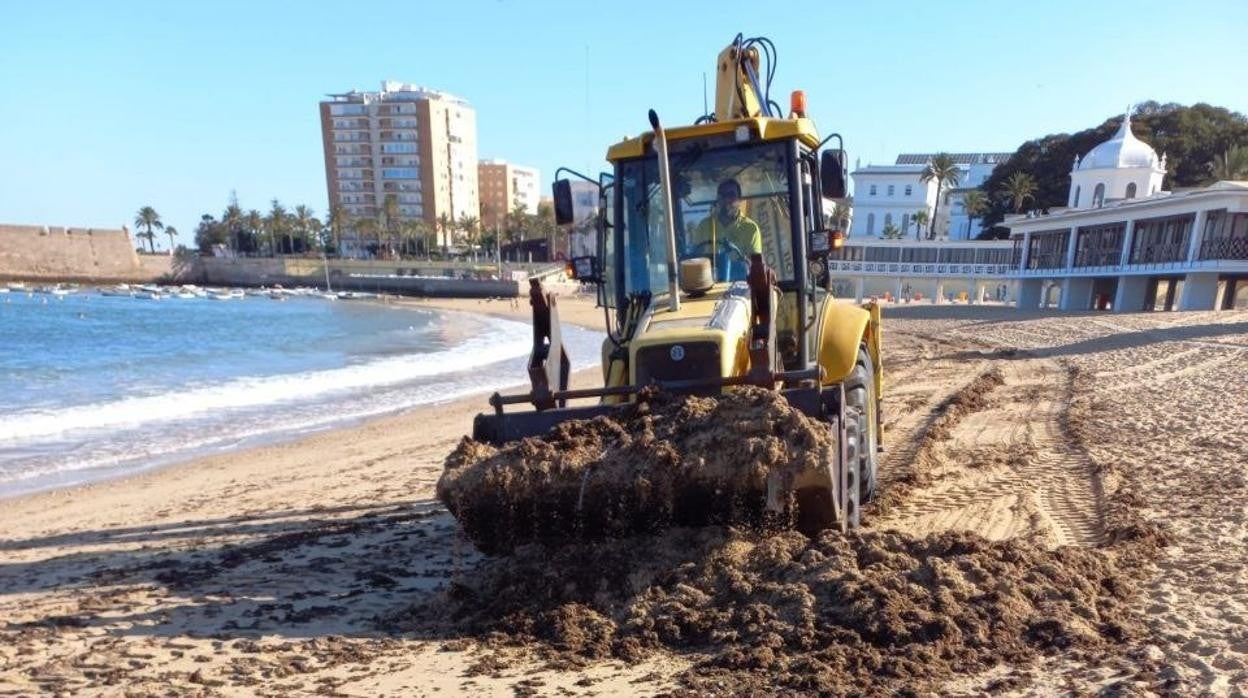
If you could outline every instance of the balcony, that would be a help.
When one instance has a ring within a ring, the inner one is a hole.
[[[1110,248],[1111,249],[1099,249],[1079,250],[1074,261],[1074,267],[1078,268],[1089,267],[1099,267],[1114,266],[1118,264],[1122,254],[1119,250]]]
[[[1248,237],[1232,237],[1228,238],[1204,240],[1201,245],[1199,260],[1248,260]]]
[[[1129,260],[1129,264],[1153,264],[1179,262],[1185,261],[1188,250],[1188,244],[1185,240],[1178,243],[1169,243],[1137,246],[1133,249]]]

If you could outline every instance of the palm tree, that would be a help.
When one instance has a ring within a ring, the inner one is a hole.
[[[232,194],[230,202],[222,216],[221,223],[229,238],[229,246],[232,251],[237,252],[239,235],[245,226],[243,212],[237,201],[237,197]]]
[[[144,206],[138,211],[134,220],[136,228],[142,228],[142,232],[136,233],[136,237],[147,240],[151,249],[151,253],[155,254],[154,245],[154,239],[155,235],[154,230],[161,230],[165,227],[158,213],[150,206]]]
[[[278,199],[274,198],[271,202],[271,209],[264,221],[264,226],[267,230],[270,244],[271,256],[277,255],[277,241],[285,236],[289,228],[289,215]]]
[[[951,155],[942,152],[934,155],[927,165],[919,180],[925,183],[932,181],[937,182],[936,203],[929,228],[929,239],[935,239],[934,226],[938,211],[942,190],[945,185],[952,187],[957,185],[960,177],[960,171]]]
[[[912,221],[914,222],[916,229],[916,240],[920,240],[923,227],[928,223],[930,217],[927,209],[923,208],[916,211],[912,216]]]
[[[259,251],[259,242],[262,231],[264,227],[264,217],[257,209],[250,209],[244,217],[244,223],[251,236],[251,245],[258,254]]]
[[[377,220],[373,218],[362,218],[355,223],[355,230],[361,241],[377,237],[379,230]]]
[[[331,207],[328,224],[335,251],[341,255],[341,238],[344,232],[351,227],[351,220],[349,212],[341,206],[336,205]]]
[[[437,227],[441,237],[441,245],[445,254],[450,243],[450,236],[454,223],[452,219],[446,212],[439,214],[436,221]]]
[[[458,222],[458,226],[463,233],[466,241],[473,253],[474,261],[476,254],[476,248],[478,241],[480,219],[474,216],[462,215]]]
[[[973,189],[966,192],[963,196],[963,204],[968,220],[967,237],[969,240],[974,220],[988,210],[989,203],[986,194],[981,190],[977,189]]]
[[[170,247],[169,249],[171,255],[174,250],[174,238],[179,234],[177,230],[174,226],[166,226],[164,229],[164,233],[169,237],[170,241]]]
[[[828,216],[827,224],[834,230],[840,230],[848,233],[847,229],[850,222],[850,215],[853,203],[852,198],[848,197],[846,199],[837,201],[834,205],[833,213]]]
[[[295,234],[299,239],[303,240],[305,249],[309,247],[308,241],[312,231],[314,218],[312,209],[305,205],[301,204],[296,206],[294,215],[291,220]]]
[[[1013,203],[1015,213],[1021,213],[1024,203],[1030,199],[1034,199],[1034,194],[1037,189],[1036,181],[1027,173],[1019,171],[1012,174],[1006,181],[1002,191]]]
[[[386,232],[387,240],[387,248],[392,248],[399,236],[402,221],[398,197],[394,194],[386,194],[383,200],[383,204],[379,219],[380,227]]]
[[[1221,155],[1215,155],[1213,161],[1208,165],[1214,181],[1227,181],[1248,180],[1248,146],[1239,145],[1228,148]]]
[[[900,239],[904,236],[904,232],[899,229],[893,224],[890,222],[885,224],[882,230],[882,237],[885,239]]]

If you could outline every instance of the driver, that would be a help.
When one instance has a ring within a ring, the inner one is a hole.
[[[715,254],[714,248],[719,246],[720,241],[725,241],[734,245],[746,256],[762,253],[762,239],[759,225],[742,212],[741,199],[741,185],[734,179],[730,178],[718,183],[716,200],[710,215],[696,226],[690,238],[693,249],[703,245],[711,247],[711,255]]]

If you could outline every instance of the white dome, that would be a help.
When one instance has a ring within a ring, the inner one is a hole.
[[[1129,114],[1126,114],[1118,131],[1111,139],[1096,146],[1084,156],[1078,165],[1078,170],[1087,170],[1107,168],[1152,168],[1157,166],[1158,162],[1157,154],[1150,146],[1136,138],[1131,131]]]

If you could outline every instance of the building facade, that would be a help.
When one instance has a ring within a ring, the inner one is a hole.
[[[828,259],[828,271],[833,291],[837,296],[859,300],[871,297],[902,301],[968,302],[977,303],[986,301],[1004,303],[1016,300],[1018,285],[1012,264],[1013,247],[1010,241],[936,241],[904,239],[851,238]]]
[[[478,174],[481,220],[485,229],[490,230],[500,229],[506,225],[506,216],[518,206],[522,206],[528,214],[537,214],[540,194],[540,174],[537,169],[509,163],[502,160],[480,160]]]
[[[1248,307],[1248,182],[1220,182],[1204,187],[1172,192],[1161,190],[1166,161],[1131,133],[1128,115],[1116,135],[1074,162],[1067,209],[1051,209],[1047,215],[1008,216],[1002,224],[1012,231],[1014,276],[1019,280],[1019,308],[1056,307],[1067,310],[1204,310]]]
[[[320,106],[329,209],[340,207],[354,219],[380,217],[388,197],[394,197],[402,220],[422,220],[433,226],[443,215],[453,220],[479,215],[478,167],[475,111],[466,101],[452,95],[404,83],[385,81],[378,92],[355,91],[329,95]],[[343,240],[345,248],[359,241]]]
[[[956,187],[942,187],[939,212],[936,208],[937,185],[934,181],[922,182],[922,175],[934,154],[930,153],[900,154],[893,165],[857,167],[852,174],[854,186],[854,222],[850,231],[851,237],[883,237],[890,226],[903,238],[915,239],[929,235],[927,224],[921,232],[915,222],[915,213],[920,210],[926,211],[928,218],[936,214],[935,229],[937,239],[964,240],[976,238],[981,231],[978,225],[972,226],[962,201],[963,194],[985,182],[996,165],[1007,160],[1011,153],[957,153],[952,155],[960,173]]]

